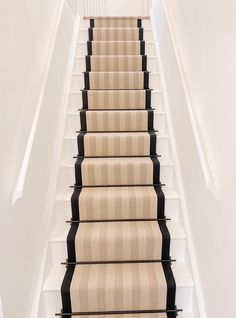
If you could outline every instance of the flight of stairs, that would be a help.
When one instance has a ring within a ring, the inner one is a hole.
[[[57,191],[55,195],[54,211],[55,227],[52,233],[45,273],[45,281],[43,287],[41,302],[41,318],[51,318],[55,313],[59,313],[62,307],[61,296],[61,285],[65,275],[66,267],[60,263],[68,260],[67,237],[72,225],[65,221],[71,219],[71,196],[74,190],[68,187],[75,183],[75,164],[80,158],[72,158],[78,155],[77,136],[76,131],[83,130],[97,131],[110,129],[116,131],[120,128],[117,122],[121,119],[117,117],[113,118],[109,117],[109,121],[114,121],[114,128],[110,126],[100,118],[92,118],[96,114],[92,110],[89,114],[81,115],[78,109],[85,107],[88,96],[82,96],[86,92],[81,92],[81,88],[93,89],[93,85],[102,89],[105,84],[108,89],[113,89],[113,80],[116,84],[122,82],[106,73],[106,82],[98,74],[94,74],[94,78],[88,73],[83,74],[86,68],[90,71],[92,61],[97,66],[96,61],[84,59],[91,47],[87,44],[88,36],[109,40],[101,31],[96,34],[89,30],[90,20],[84,19],[81,24],[78,36],[78,41],[71,84],[71,89],[68,107],[67,119],[62,152],[60,169],[58,177]],[[147,70],[151,72],[149,76],[149,87],[153,89],[151,93],[151,107],[155,108],[153,117],[154,123],[154,128],[158,130],[156,140],[156,147],[158,155],[162,155],[158,159],[160,163],[160,182],[166,185],[162,187],[165,197],[165,217],[172,219],[167,224],[171,239],[170,246],[170,257],[177,261],[172,263],[172,269],[176,284],[176,306],[184,311],[178,313],[179,317],[193,318],[192,307],[194,296],[194,286],[187,267],[186,242],[185,234],[180,221],[180,200],[176,183],[175,168],[172,162],[171,150],[165,111],[162,98],[160,78],[158,71],[158,64],[150,21],[149,19],[143,19],[142,24],[145,43],[145,53],[147,57]],[[134,73],[125,85],[132,85],[129,89],[137,89],[132,84],[135,80],[139,86],[138,74]],[[95,72],[103,72],[109,70],[109,63],[107,58]],[[83,245],[80,246],[80,257],[87,262],[92,257],[82,253]],[[98,164],[95,168],[99,170],[103,168],[104,158],[99,158]],[[95,159],[88,159],[88,170],[93,168]],[[87,185],[94,184],[94,178],[90,179],[88,172]],[[100,241],[96,248],[105,241],[106,235],[102,238],[100,233]],[[134,126],[133,130],[145,130],[146,128]],[[94,156],[94,148],[90,148],[90,156]],[[98,176],[97,185],[104,181]],[[86,115],[86,123],[79,121]],[[119,158],[119,164],[123,161],[128,158]],[[108,231],[104,222],[104,234]],[[132,58],[129,63],[132,73]],[[118,44],[115,49],[123,50]],[[125,61],[120,60],[120,65],[124,65]],[[139,158],[130,158],[133,162]],[[142,233],[145,239],[148,234]],[[141,97],[135,102],[140,103]],[[109,255],[105,255],[109,262]],[[76,180],[79,184],[79,175]],[[99,117],[102,112],[97,112]],[[130,118],[134,115],[131,111]],[[126,123],[127,128],[131,123]],[[129,242],[129,236],[125,240]],[[95,238],[93,242],[98,243]],[[102,256],[97,253],[97,257]],[[144,259],[141,254],[140,259]]]

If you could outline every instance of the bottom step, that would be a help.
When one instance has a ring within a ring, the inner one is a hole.
[[[69,265],[66,272],[62,286],[63,312],[67,313],[74,312],[101,312],[117,312],[158,310],[175,309],[175,283],[171,267],[169,263],[150,263],[146,262],[144,263],[89,264],[79,265]]]
[[[55,312],[60,312],[62,306],[60,290],[61,286],[66,270],[64,266],[60,265],[56,265],[52,267],[43,287],[43,297],[42,301],[44,302],[46,317],[48,318],[54,316]],[[176,283],[176,304],[178,308],[182,308],[184,311],[189,312],[191,308],[192,304],[193,283],[191,278],[186,267],[183,263],[179,263],[175,262],[177,263],[173,263],[172,268]],[[183,312],[177,317],[186,318],[193,318],[190,316],[185,316]]]

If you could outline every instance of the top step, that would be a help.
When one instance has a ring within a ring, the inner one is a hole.
[[[122,28],[127,27],[131,28],[142,27],[142,20],[145,19],[149,19],[149,17],[124,17],[126,16],[120,17],[115,16],[109,17],[100,16],[98,17],[84,17],[84,20],[89,20],[90,22],[90,27],[103,28]]]
[[[86,20],[90,19],[103,20],[127,20],[144,19],[150,19],[150,17],[148,16],[84,16],[83,19]]]

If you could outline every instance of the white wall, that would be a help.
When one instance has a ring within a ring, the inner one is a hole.
[[[22,150],[25,146],[32,119],[39,94],[39,88],[42,82],[43,74],[43,65],[49,33],[52,26],[58,4],[56,0],[50,1],[29,1],[25,0],[21,1],[14,0],[10,1],[5,0],[0,2],[1,40],[1,57],[0,64],[1,88],[0,95],[2,103],[1,112],[1,128],[2,126],[1,142],[7,146],[1,157],[2,162],[8,163],[3,170],[4,186],[2,190],[6,196],[9,196],[12,190],[15,176],[19,169],[19,165],[23,156]],[[19,139],[12,137],[21,135]]]
[[[149,16],[149,0],[118,0],[120,1],[114,0],[71,0],[76,6],[78,10],[79,14],[86,16]]]
[[[234,251],[236,218],[235,210],[236,180],[236,140],[235,136],[236,116],[236,96],[235,92],[236,74],[236,25],[235,20],[236,2],[232,0],[221,1],[205,0],[153,0],[153,7],[159,41],[159,45],[162,59],[176,144],[184,186],[189,218],[206,310],[208,318],[232,317],[235,305],[236,261],[236,255]],[[200,132],[198,136],[205,153],[210,173],[213,177],[212,184],[213,192],[207,189],[189,110],[193,111]],[[168,26],[166,12],[170,20],[176,39],[177,49],[182,66],[183,73],[192,105],[188,105],[184,88]],[[165,2],[168,10],[164,10]]]
[[[148,15],[148,0],[128,0],[130,1],[124,0],[118,0],[120,1],[114,0],[106,0],[107,12],[108,15],[119,16],[119,15],[130,16],[144,16]]]
[[[23,317],[30,317],[33,305],[43,252],[48,238],[47,228],[48,224],[48,217],[47,204],[51,174],[53,168],[55,156],[54,144],[57,132],[66,69],[73,28],[73,16],[66,4],[63,10],[54,52],[49,72],[29,167],[23,197],[11,208],[11,197],[22,160],[27,140],[38,99],[45,71],[44,62],[50,34],[55,20],[55,15],[59,14],[58,8],[62,2],[57,0],[47,1],[24,0],[20,1],[14,1],[1,1],[0,5],[1,37],[0,84],[1,113],[0,118],[1,131],[0,138],[1,159],[0,168],[1,219],[0,226],[0,249],[1,253],[0,292],[2,300],[4,318]]]

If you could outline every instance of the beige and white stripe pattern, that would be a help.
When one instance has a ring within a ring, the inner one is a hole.
[[[91,69],[92,72],[104,72],[111,71],[109,72],[136,71],[142,71],[142,56],[136,55],[112,55],[108,56],[104,55],[99,55],[95,56],[91,55],[90,57]]]
[[[87,111],[86,116],[87,130],[90,131],[148,131],[148,111],[117,111],[113,111],[101,111],[97,112],[93,111]]]
[[[145,109],[145,102],[146,94],[145,90],[115,90],[107,91],[91,90],[87,92],[88,98],[88,108],[91,109],[106,109],[104,108],[111,109]]]
[[[139,29],[137,28],[132,28],[134,29],[128,28],[92,28],[93,40],[96,41],[138,41],[139,39]]]
[[[104,264],[84,265],[76,266],[71,284],[71,303],[73,312],[95,312],[131,310],[155,310],[157,307],[161,309],[166,308],[166,299],[167,287],[161,263],[138,263],[136,264]]]
[[[89,76],[90,90],[96,89],[143,89],[144,87],[144,73],[142,72],[92,72],[88,74]]]
[[[107,17],[97,18],[97,16],[94,20],[94,27],[99,28],[128,28],[126,27],[132,28],[136,28],[137,26],[137,17]]]
[[[153,161],[149,158],[139,158],[96,158],[96,161],[92,158],[85,158],[82,162],[81,166],[82,176],[82,183],[84,186],[99,185],[134,185],[153,184]]]
[[[92,54],[95,55],[140,55],[141,50],[141,46],[140,41],[92,41]]]
[[[175,283],[169,264],[170,237],[166,224],[164,209],[164,195],[160,186],[160,164],[156,156],[156,137],[153,128],[153,112],[151,108],[151,90],[145,89],[148,84],[148,72],[141,70],[146,67],[146,60],[140,55],[144,53],[144,43],[138,40],[143,31],[137,28],[141,25],[137,18],[107,18],[101,17],[90,21],[89,37],[94,40],[88,42],[88,56],[86,56],[85,88],[82,93],[83,99],[83,108],[80,112],[81,130],[77,138],[79,151],[75,166],[75,188],[71,198],[72,215],[71,226],[67,238],[68,264],[61,290],[63,307],[62,312],[71,318],[76,314],[96,318],[172,318],[176,315],[161,313],[149,313],[155,311],[175,310]]]
[[[104,133],[96,134],[92,133],[92,134],[87,133],[84,137],[84,155],[87,156],[137,156],[150,155],[150,137],[149,133],[145,132],[141,133],[142,132],[122,133],[114,132],[116,133]]]
[[[153,187],[103,187],[99,188],[83,188],[79,197],[78,202],[80,210],[80,220],[97,220],[128,219],[148,219],[156,217],[158,205],[157,196]]]
[[[162,235],[159,227],[157,221],[149,221],[143,222],[139,221],[125,222],[120,222],[106,222],[84,223],[79,226],[75,239],[75,244],[76,260],[83,262],[106,261],[116,261],[139,260],[157,260],[161,259],[162,253]]]

